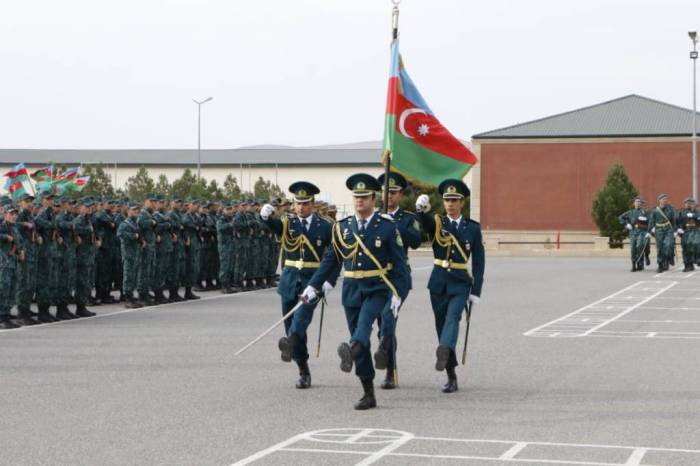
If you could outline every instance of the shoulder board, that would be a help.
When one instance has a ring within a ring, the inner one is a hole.
[[[391,215],[383,213],[379,215],[379,217],[389,221],[394,222],[394,218]]]
[[[470,218],[469,220],[468,218],[468,222],[470,223],[473,223],[477,225],[480,225],[480,223]]]
[[[319,215],[319,217],[321,220],[326,222],[330,224],[334,223],[334,220],[331,218],[327,216]]]
[[[402,210],[403,215],[409,216],[418,218],[417,217],[416,213],[410,211],[404,210]]]
[[[353,218],[353,215],[348,215],[350,216],[347,216],[339,220],[338,221],[338,222],[351,221],[349,220]]]

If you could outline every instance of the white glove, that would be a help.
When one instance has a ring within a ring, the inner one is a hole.
[[[311,286],[307,286],[303,291],[300,297],[301,297],[302,301],[303,301],[307,303],[313,301],[317,298],[317,294],[315,289]]]
[[[633,229],[632,225],[628,223],[625,227],[626,229],[631,231]]]
[[[650,234],[655,234],[655,228],[656,227],[652,228],[650,232],[652,233]]]
[[[684,234],[684,230],[682,228],[678,228],[677,231],[678,235],[680,235]]]
[[[260,215],[263,220],[267,220],[274,211],[274,207],[272,205],[268,204],[264,204],[261,209],[260,211]]]
[[[398,315],[399,308],[402,302],[400,298],[393,295],[392,294],[390,308],[391,309],[395,319]]]
[[[477,295],[470,294],[468,300],[468,301],[471,305],[475,305],[480,303],[480,297],[476,296]]]
[[[332,286],[328,281],[325,281],[322,286],[322,290],[323,294],[327,297],[334,288],[333,284]]]
[[[651,234],[650,233],[646,233],[645,236],[645,238],[650,238],[651,236]]]
[[[429,196],[425,194],[421,194],[416,200],[416,211],[421,212],[426,212],[430,210],[429,197]]]

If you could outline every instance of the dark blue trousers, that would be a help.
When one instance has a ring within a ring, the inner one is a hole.
[[[431,292],[430,297],[434,315],[435,323],[439,344],[450,348],[450,355],[447,365],[448,368],[453,368],[457,366],[457,361],[455,352],[458,338],[460,322],[462,315],[465,311],[465,307],[469,294],[469,287],[462,293],[450,295],[446,294],[439,294]]]

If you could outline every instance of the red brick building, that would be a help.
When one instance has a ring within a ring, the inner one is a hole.
[[[691,194],[691,143],[692,111],[636,95],[630,95],[615,100],[569,112],[473,136],[474,149],[479,156],[478,173],[472,173],[472,211],[485,230],[554,231],[596,231],[591,216],[591,208],[594,197],[602,185],[611,166],[617,161],[622,162],[632,181],[649,204],[654,205],[657,194],[663,192],[669,194],[673,206],[680,207],[683,199]]]

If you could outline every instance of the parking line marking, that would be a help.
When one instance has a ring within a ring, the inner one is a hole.
[[[528,446],[528,442],[518,442],[512,447],[498,458],[500,460],[512,460],[519,453]]]

